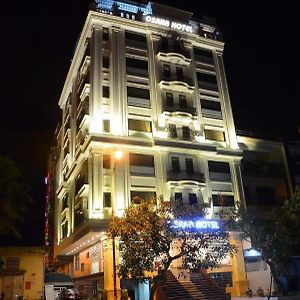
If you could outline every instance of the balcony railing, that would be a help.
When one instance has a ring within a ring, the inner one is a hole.
[[[189,85],[189,86],[193,86],[194,84],[193,85],[193,80],[191,78],[184,76],[170,75],[170,76],[163,74],[161,78],[162,81],[172,82],[171,81],[183,82]]]
[[[76,178],[75,185],[75,195],[77,195],[84,185],[88,185],[88,176],[82,176],[82,177],[80,176],[77,180]]]
[[[167,53],[177,53],[182,55],[186,58],[190,59],[190,53],[184,49],[182,48],[184,47],[172,47],[168,46],[168,47],[161,45],[158,50],[158,52]]]
[[[185,107],[183,107],[179,105],[174,105],[172,106],[168,105],[164,105],[164,111],[171,112],[182,112],[189,113],[193,115],[194,115],[198,114],[196,112],[196,108],[194,107],[189,106]]]
[[[177,173],[172,171],[168,171],[167,176],[167,181],[194,181],[202,183],[206,182],[205,181],[204,174],[202,173],[197,172],[193,172],[189,173],[185,171],[181,171]]]

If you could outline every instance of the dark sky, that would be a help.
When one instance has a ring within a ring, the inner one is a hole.
[[[46,156],[57,123],[60,119],[58,101],[71,60],[75,45],[87,14],[88,0],[65,1],[61,0],[23,1],[0,0],[0,24],[1,42],[0,46],[1,62],[1,86],[0,154],[8,154],[18,162],[25,176],[33,185],[36,192],[36,213],[41,220],[42,206],[44,202],[43,187],[43,178],[46,172]],[[206,15],[216,18],[218,27],[223,32],[225,43],[224,59],[236,128],[242,130],[258,132],[273,136],[294,137],[299,123],[300,101],[300,19],[297,15],[296,1],[285,1],[280,3],[260,1],[203,1],[199,0],[189,1],[165,1],[156,1],[193,12],[195,17]]]

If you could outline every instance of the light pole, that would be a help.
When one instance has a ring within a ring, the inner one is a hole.
[[[115,236],[112,237],[112,241],[113,261],[113,279],[114,295],[114,299],[118,299],[117,291],[116,274],[116,251],[115,249],[116,245],[115,240]],[[112,172],[112,181],[115,181],[115,177],[114,179],[113,176],[117,176],[115,174],[116,165],[118,160],[119,161],[123,156],[123,151],[121,150],[116,150],[114,153],[114,166]],[[112,200],[112,221],[114,225],[115,217],[115,211],[116,205],[115,200],[116,200],[113,194],[114,194],[115,191],[114,190],[110,191],[112,192],[111,195],[113,195]],[[115,185],[111,185],[112,187],[114,186],[115,188]]]

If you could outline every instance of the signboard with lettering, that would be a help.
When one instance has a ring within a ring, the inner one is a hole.
[[[191,25],[188,25],[166,19],[156,17],[148,15],[148,16],[145,17],[145,22],[154,24],[170,28],[175,30],[184,31],[189,33],[193,33],[193,29]]]
[[[192,220],[176,220],[172,221],[171,226],[172,229],[192,231],[204,231],[202,232],[209,231],[220,231],[221,229],[219,222],[217,220],[207,219],[196,219]]]

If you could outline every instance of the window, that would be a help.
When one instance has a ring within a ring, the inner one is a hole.
[[[188,174],[192,174],[194,173],[193,160],[194,159],[188,158],[185,159],[186,163],[186,171]]]
[[[81,263],[81,269],[80,267],[81,272],[84,272],[84,263]]]
[[[228,162],[210,161],[208,161],[209,172],[224,173],[230,173],[230,169],[229,164]]]
[[[133,174],[154,175],[155,173],[154,160],[154,156],[151,155],[137,154],[130,153],[129,156],[130,168],[130,172]]]
[[[110,155],[103,155],[103,168],[106,169],[110,169],[111,167],[111,162]]]
[[[167,51],[169,47],[168,44],[168,39],[166,37],[162,37],[161,40],[161,48],[163,51]]]
[[[20,258],[18,257],[8,257],[6,260],[6,270],[13,271],[19,270],[20,266]]]
[[[146,191],[131,191],[131,202],[135,204],[139,204],[143,201],[151,201],[156,199],[156,192]]]
[[[133,32],[126,31],[125,34],[125,36],[126,46],[130,46],[136,48],[143,49],[147,49],[147,42],[146,35],[142,34],[133,33]]]
[[[148,89],[137,88],[133,87],[127,87],[127,97],[128,105],[136,106],[141,107],[150,107],[150,93]]]
[[[204,109],[208,109],[217,111],[221,111],[221,107],[220,102],[212,101],[201,99],[201,108]]]
[[[151,122],[149,121],[144,120],[128,119],[128,129],[133,131],[148,132],[152,132]]]
[[[173,171],[175,173],[180,173],[180,165],[179,158],[177,157],[171,157],[172,172]]]
[[[140,60],[127,57],[126,60],[126,72],[128,75],[139,76],[143,76],[148,75],[148,62],[145,60]]]
[[[171,76],[171,70],[170,65],[166,64],[164,64],[163,67],[163,74],[164,78],[170,78]]]
[[[110,90],[108,86],[103,86],[102,90],[103,96],[103,97],[108,98],[110,97]]]
[[[109,29],[107,28],[103,28],[103,32],[102,37],[104,41],[108,41],[109,39]]]
[[[80,264],[79,259],[79,253],[77,253],[77,255],[76,253],[74,257],[75,263],[75,271],[78,271],[79,269],[79,262]]]
[[[67,238],[68,230],[68,221],[65,221],[62,225],[62,238],[63,240],[66,236]]]
[[[166,96],[166,106],[171,107],[175,106],[174,105],[173,93],[172,95],[172,93],[168,93],[167,91]]]
[[[213,205],[216,206],[226,206],[230,207],[234,206],[234,196],[230,195],[212,195]]]
[[[103,195],[103,205],[106,209],[107,208],[111,207],[111,193],[109,192],[104,192]]]
[[[213,56],[212,51],[198,48],[194,48],[194,52],[195,60],[201,62],[213,64]]]
[[[225,136],[223,131],[212,130],[210,129],[205,129],[204,131],[205,137],[207,140],[211,140],[215,141],[224,142],[225,140]]]
[[[110,131],[110,120],[103,120],[103,132],[109,133]]]
[[[180,108],[187,108],[187,102],[186,95],[184,95],[180,94],[179,97],[179,104]]]
[[[175,201],[177,201],[182,202],[183,200],[182,193],[175,193]]]
[[[182,138],[185,140],[190,140],[191,136],[190,135],[190,130],[188,126],[182,126]]]
[[[88,260],[89,256],[89,252],[86,252],[86,257]]]
[[[183,76],[184,78],[183,73],[183,69],[180,67],[176,67],[176,70],[177,80],[182,81],[183,81]]]
[[[169,124],[169,137],[174,138],[178,137],[177,136],[177,132],[176,125],[174,124]]]
[[[103,56],[103,61],[102,62],[103,68],[104,68],[108,69],[109,67],[109,57],[107,56]]]
[[[130,165],[141,166],[154,167],[154,156],[151,155],[137,154],[130,153],[129,156]]]
[[[189,204],[192,205],[197,204],[198,203],[197,199],[197,195],[194,193],[189,193]]]
[[[204,73],[202,72],[197,72],[197,77],[198,85],[200,89],[212,90],[213,91],[218,91],[217,83],[217,79],[215,74]]]

